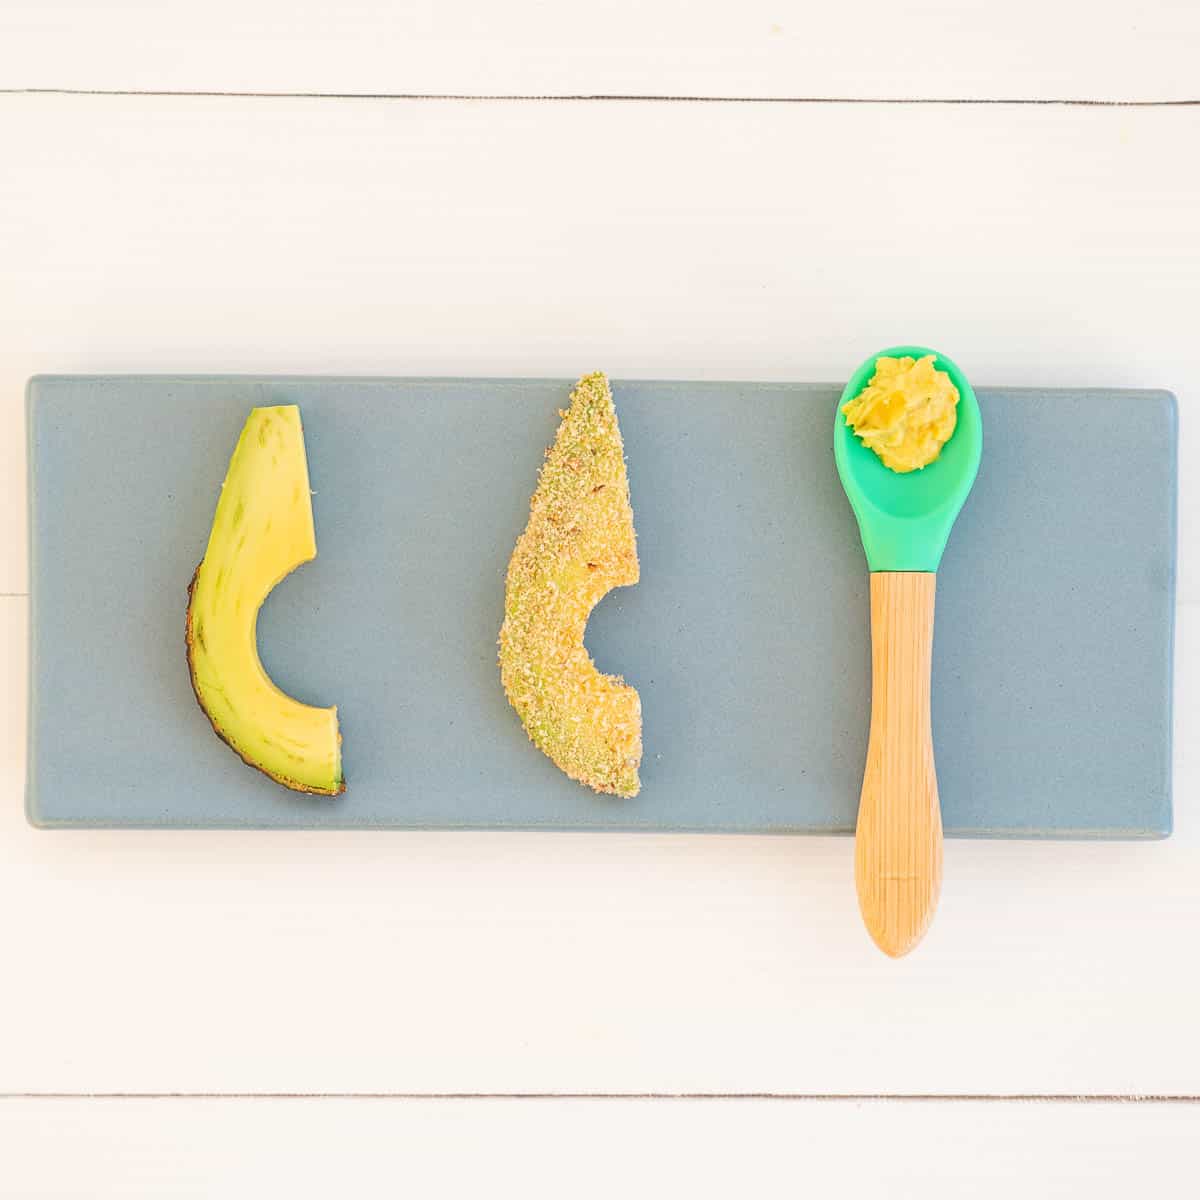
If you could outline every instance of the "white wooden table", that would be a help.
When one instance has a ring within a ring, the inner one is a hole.
[[[9,0],[0,10],[0,1005],[0,1195],[19,1197],[638,1195],[1118,1196],[1196,1194],[1191,1164],[1200,1118],[1200,1001],[1200,577],[1192,416],[1200,397],[1200,8],[1190,0],[930,0],[789,4],[781,0],[611,0],[600,2],[311,0]],[[948,843],[944,899],[932,935],[912,958],[891,964],[872,949],[857,920],[849,840],[692,836],[35,832],[22,817],[27,592],[22,385],[34,371],[197,371],[518,374],[838,379],[872,347],[909,338],[948,348],[978,383],[1168,386],[1179,394],[1182,423],[1174,838],[1159,844]]]

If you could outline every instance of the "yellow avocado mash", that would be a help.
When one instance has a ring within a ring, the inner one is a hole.
[[[876,370],[867,386],[841,409],[848,424],[867,447],[874,451],[888,468],[903,474],[922,468],[934,461],[955,430],[959,393],[947,374],[934,367],[935,356],[931,354],[918,359],[907,356],[899,358],[881,357],[876,360]]]

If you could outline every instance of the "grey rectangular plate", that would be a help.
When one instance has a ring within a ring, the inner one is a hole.
[[[593,614],[587,642],[601,669],[624,674],[640,691],[644,716],[643,792],[633,801],[598,796],[570,781],[529,744],[500,687],[495,656],[506,565],[570,386],[567,381],[254,377],[38,377],[29,384],[32,630],[28,812],[36,825],[628,829],[844,833],[854,824],[869,712],[868,597],[866,563],[830,451],[837,387],[807,384],[615,382],[643,567],[641,584],[611,593]],[[948,833],[979,836],[1156,837],[1169,832],[1177,410],[1168,392],[981,390],[986,443],[978,482],[953,532],[938,580],[933,719],[943,811]],[[182,645],[187,582],[203,552],[223,474],[250,406],[300,404],[309,455],[319,555],[273,592],[259,618],[261,657],[286,692],[341,710],[348,792],[336,800],[291,794],[245,766],[214,736],[191,694]]]

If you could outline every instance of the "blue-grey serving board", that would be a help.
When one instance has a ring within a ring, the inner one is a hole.
[[[615,381],[614,391],[626,447],[642,569],[641,584],[609,594],[592,616],[587,642],[601,669],[622,673],[640,690],[644,716],[643,792],[631,801],[598,796],[570,781],[529,744],[500,687],[495,657],[506,565],[570,386],[567,381],[257,377],[36,377],[29,385],[32,631],[28,812],[36,825],[630,829],[845,833],[854,827],[869,711],[868,582],[857,529],[836,477],[830,440],[838,389],[832,385]],[[954,530],[939,576],[933,714],[942,805],[948,833],[979,836],[1160,837],[1171,830],[1171,688],[1175,545],[1176,403],[1166,392],[980,389],[986,444],[977,484]],[[214,735],[191,694],[182,645],[187,584],[202,554],[227,461],[250,406],[300,404],[309,456],[319,554],[272,593],[259,620],[262,660],[283,689],[313,703],[340,705],[348,792],[336,800],[292,794],[246,767]]]

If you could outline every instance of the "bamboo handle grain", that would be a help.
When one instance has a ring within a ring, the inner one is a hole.
[[[872,703],[868,748],[857,826],[855,854],[856,882],[861,914],[873,941],[887,954],[896,958],[910,951],[926,932],[936,907],[942,874],[942,828],[931,733],[930,686],[936,574],[912,572],[879,572],[871,574]]]

